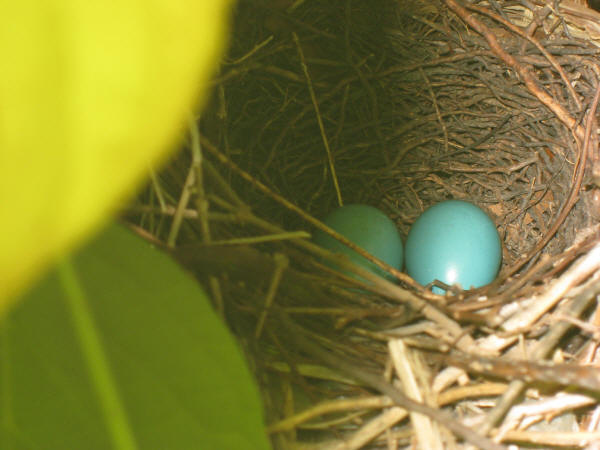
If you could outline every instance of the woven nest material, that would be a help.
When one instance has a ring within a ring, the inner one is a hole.
[[[198,275],[246,351],[263,393],[269,431],[275,448],[357,449],[366,448],[498,448],[508,445],[576,448],[600,440],[598,424],[600,377],[596,362],[599,316],[595,297],[600,293],[600,213],[598,125],[600,14],[575,2],[357,1],[334,2],[246,0],[237,7],[230,51],[217,75],[212,103],[190,132],[189,145],[157,179],[131,211],[131,219],[172,247],[177,258]],[[412,222],[429,206],[448,198],[469,200],[484,208],[496,222],[503,241],[503,266],[496,282],[474,291],[451,290],[445,297],[432,294],[403,274],[377,262],[398,278],[393,284],[313,245],[309,238],[324,215],[342,203],[366,203],[382,209],[393,219],[405,239]],[[331,269],[330,261],[345,269],[344,273]],[[347,275],[348,270],[360,275],[364,282]]]

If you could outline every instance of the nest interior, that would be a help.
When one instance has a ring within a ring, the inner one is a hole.
[[[600,206],[596,111],[599,71],[595,26],[600,14],[576,2],[349,1],[340,2],[243,0],[236,6],[230,48],[214,81],[214,94],[181,153],[140,197],[128,218],[171,246],[178,260],[197,274],[246,352],[263,393],[269,433],[275,448],[397,448],[417,443],[422,448],[461,448],[468,443],[484,448],[500,448],[490,439],[527,446],[547,445],[531,426],[551,414],[567,419],[570,429],[546,428],[563,433],[565,445],[578,446],[593,420],[600,380],[591,370],[595,359],[597,272],[600,260],[595,254]],[[453,291],[444,297],[428,292],[400,273],[395,284],[364,272],[311,244],[310,234],[321,226],[318,219],[342,203],[365,203],[387,212],[405,239],[411,225],[428,206],[450,198],[468,200],[482,207],[496,222],[503,244],[503,267],[496,283],[475,291]],[[542,402],[582,390],[590,399],[539,409]],[[330,268],[327,258],[363,277],[362,282]],[[536,394],[537,410],[526,409]]]

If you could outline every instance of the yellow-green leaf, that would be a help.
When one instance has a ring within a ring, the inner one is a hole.
[[[66,0],[54,2],[0,0],[0,158],[0,311],[60,253],[71,249],[99,226],[140,183],[150,166],[162,160],[174,144],[185,118],[201,99],[223,46],[229,0],[130,0],[94,1]]]
[[[269,446],[263,420],[259,393],[238,346],[196,282],[170,258],[124,228],[113,225],[105,229],[56,270],[52,270],[26,294],[24,299],[0,319],[0,449],[87,450],[123,449],[127,448],[181,450],[267,450]]]

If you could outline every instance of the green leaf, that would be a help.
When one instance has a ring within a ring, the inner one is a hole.
[[[181,138],[181,132],[191,112],[205,100],[225,42],[231,0],[190,1],[186,0],[112,0],[106,1],[64,0],[0,1],[0,218],[0,314],[63,254],[77,247],[101,228],[146,179],[149,168],[163,162]]]
[[[121,227],[112,226],[74,258],[72,263],[66,262],[42,281],[5,316],[0,328],[0,449],[105,449],[120,448],[165,449],[268,449],[258,392],[236,344],[210,306],[198,285],[167,256]]]

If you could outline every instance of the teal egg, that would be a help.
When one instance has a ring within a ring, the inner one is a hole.
[[[374,256],[401,271],[403,262],[403,244],[398,231],[393,221],[384,213],[378,209],[370,206],[358,204],[351,204],[336,209],[322,220],[325,224]],[[383,277],[390,277],[387,273],[365,258],[320,230],[317,230],[314,235],[314,242],[320,246],[333,252],[347,255],[351,261]]]
[[[436,279],[449,285],[460,284],[463,289],[477,288],[492,282],[498,274],[502,256],[502,246],[495,224],[482,209],[466,201],[450,200],[435,205],[426,210],[411,227],[406,241],[405,256],[406,271],[414,280],[423,285],[427,285]],[[440,289],[434,288],[434,292],[443,293]]]

